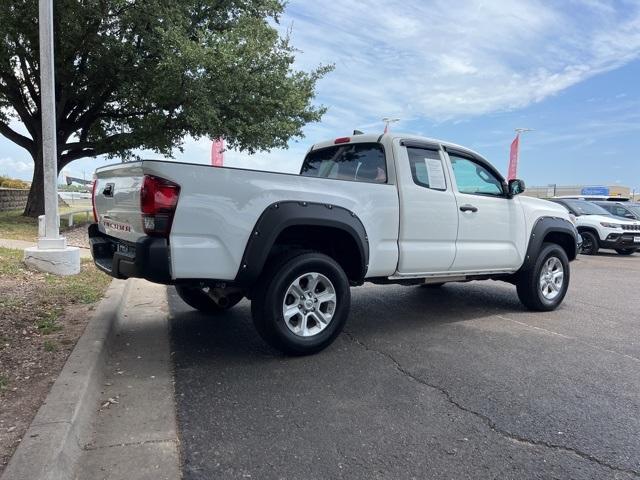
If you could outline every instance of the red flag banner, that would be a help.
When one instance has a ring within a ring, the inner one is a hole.
[[[519,152],[519,140],[520,136],[518,134],[511,144],[510,152],[510,156],[508,172],[508,180],[511,180],[517,178],[517,172]]]
[[[223,165],[223,154],[225,146],[223,138],[219,138],[213,141],[211,152],[211,163],[213,166],[222,167]]]

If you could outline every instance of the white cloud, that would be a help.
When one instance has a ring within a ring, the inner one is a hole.
[[[353,113],[336,119],[329,114],[324,121],[336,126],[370,121],[391,114],[409,118],[442,121],[520,108],[542,100],[592,76],[618,67],[640,57],[640,8],[637,3],[623,4],[597,0],[563,5],[535,0],[522,0],[517,2],[472,0],[449,1],[389,0],[383,3],[371,0],[343,0],[339,2],[292,2],[282,27],[288,26],[287,18],[293,21],[293,43],[303,51],[298,63],[306,69],[321,62],[335,62],[336,70],[320,83],[320,98],[334,110],[336,106]]]
[[[5,157],[0,159],[0,174],[7,174],[11,176],[18,175],[21,177],[23,177],[25,173],[33,173],[33,161],[27,160],[16,160],[9,157]]]

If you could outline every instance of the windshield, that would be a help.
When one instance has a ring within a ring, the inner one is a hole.
[[[640,217],[640,205],[628,205],[626,208],[631,211],[637,216]]]
[[[598,215],[611,216],[610,212],[599,206],[593,203],[587,201],[581,200],[564,200],[564,203],[577,213],[577,215]]]

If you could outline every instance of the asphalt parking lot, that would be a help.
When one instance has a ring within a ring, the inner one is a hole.
[[[596,257],[582,257],[572,264],[571,288],[561,309],[550,313],[530,313],[520,306],[513,287],[495,281],[448,285],[440,289],[393,286],[367,286],[353,289],[352,314],[345,331],[331,347],[318,355],[302,358],[285,358],[265,345],[252,328],[249,305],[245,300],[222,318],[209,318],[188,308],[170,290],[171,330],[178,417],[185,479],[242,478],[265,479],[557,478],[561,479],[640,478],[640,254],[629,257],[603,253]]]

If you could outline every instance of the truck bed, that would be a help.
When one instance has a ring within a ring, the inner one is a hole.
[[[300,175],[154,160],[141,161],[102,167],[96,171],[96,207],[99,218],[98,228],[102,233],[127,242],[137,242],[144,237],[140,199],[141,184],[144,175],[158,176],[180,185],[180,193],[168,243],[170,251],[170,267],[172,279],[211,279],[233,281],[238,273],[246,245],[259,218],[270,205],[286,201],[312,202],[342,207],[354,213],[366,227],[369,245],[369,262],[366,277],[391,276],[396,271],[398,260],[399,202],[396,186],[392,184],[374,184],[342,180],[305,177]],[[104,196],[108,184],[113,190],[113,197]]]

